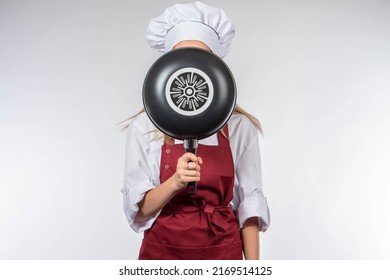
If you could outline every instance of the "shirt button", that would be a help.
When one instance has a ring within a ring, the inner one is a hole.
[[[165,165],[165,169],[169,169],[169,165]]]
[[[170,149],[166,149],[166,153],[170,153]]]

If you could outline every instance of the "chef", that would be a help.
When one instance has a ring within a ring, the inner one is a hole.
[[[127,130],[125,176],[122,191],[125,214],[130,225],[135,232],[145,232],[139,254],[139,259],[157,259],[161,260],[174,259],[194,260],[215,259],[259,259],[259,232],[266,231],[270,223],[270,216],[267,202],[263,193],[258,135],[261,130],[260,124],[257,119],[237,105],[233,115],[222,129],[210,137],[200,140],[196,155],[184,152],[183,143],[158,132],[149,119],[144,110],[129,119]],[[146,40],[151,47],[163,53],[176,49],[186,47],[200,48],[209,51],[222,58],[227,54],[235,32],[234,26],[223,10],[198,2],[173,5],[151,20],[146,31]],[[184,190],[189,182],[197,182],[198,188],[194,194],[190,194]]]

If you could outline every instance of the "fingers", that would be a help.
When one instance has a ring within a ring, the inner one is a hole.
[[[202,158],[198,157],[195,155],[191,153],[185,153],[183,156],[178,159],[176,170],[176,181],[179,187],[184,187],[190,182],[198,182],[200,179],[200,172],[201,168],[200,165],[204,163],[203,162]]]
[[[185,167],[188,170],[193,170],[200,171],[201,167],[199,163],[198,161],[198,163],[190,161],[188,162],[187,163]]]
[[[182,159],[186,161],[198,162],[201,158],[192,153],[186,152],[188,153],[183,154],[181,158],[179,159]]]
[[[191,153],[185,153],[178,161],[178,168],[183,168],[189,170],[195,170],[200,171],[200,165],[203,164],[203,161],[201,157],[197,157],[197,156]]]

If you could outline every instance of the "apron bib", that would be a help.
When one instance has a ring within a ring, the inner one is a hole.
[[[229,204],[233,197],[234,167],[232,155],[228,140],[218,131],[218,146],[198,145],[197,155],[202,157],[201,176],[196,193],[192,195],[187,194],[185,188],[179,191],[163,209],[150,229],[145,230],[139,256],[140,260],[150,259],[167,260],[180,259],[184,260],[231,259],[242,259],[242,243],[237,219]],[[174,174],[178,158],[183,155],[184,149],[182,144],[169,143],[162,146],[160,170],[160,182],[164,182]],[[228,136],[228,130],[226,125],[223,129]]]

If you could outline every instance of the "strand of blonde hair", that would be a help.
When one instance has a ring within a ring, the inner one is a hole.
[[[263,133],[262,128],[260,123],[258,119],[254,116],[246,111],[240,106],[237,103],[234,110],[234,113],[245,115],[251,122],[259,131],[262,135]],[[145,108],[142,108],[138,113],[118,123],[118,125],[121,125],[121,130],[125,130],[128,128],[130,120],[142,113],[145,112]],[[163,136],[164,136],[164,142],[167,143],[170,137],[166,135],[165,135],[157,129],[152,130],[148,133],[153,133],[155,134],[153,140],[155,140]],[[227,138],[227,134],[226,136],[222,130],[222,134]]]

